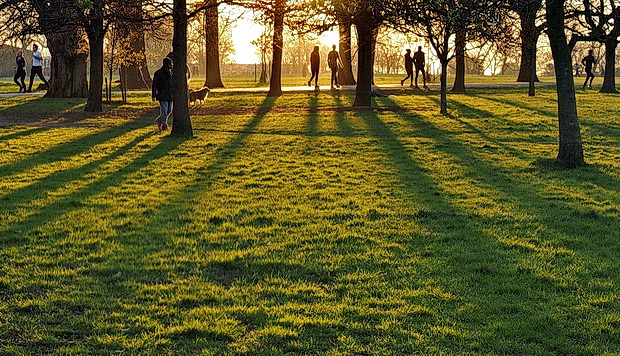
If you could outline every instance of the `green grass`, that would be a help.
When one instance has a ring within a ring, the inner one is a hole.
[[[588,167],[570,171],[557,168],[552,161],[556,148],[555,96],[551,89],[541,87],[536,98],[528,98],[522,89],[473,89],[469,95],[450,95],[450,117],[437,116],[436,94],[414,96],[399,91],[391,98],[376,98],[377,110],[347,111],[353,98],[343,93],[288,94],[274,101],[255,94],[212,96],[202,108],[193,108],[194,140],[179,140],[154,132],[154,109],[147,95],[130,97],[130,104],[113,107],[103,115],[85,115],[75,101],[10,98],[0,104],[0,185],[0,354],[23,354],[272,355],[295,354],[346,355],[479,354],[620,354],[620,131],[617,95],[577,93]]]

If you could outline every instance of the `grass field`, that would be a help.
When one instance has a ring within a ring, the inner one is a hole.
[[[577,93],[588,167],[570,171],[559,169],[553,163],[557,134],[553,88],[540,88],[537,98],[527,98],[523,88],[473,89],[469,95],[450,95],[450,117],[438,116],[437,95],[410,95],[397,91],[391,98],[377,98],[375,111],[347,110],[353,98],[346,93],[289,94],[272,101],[261,95],[213,95],[204,106],[192,110],[196,138],[182,141],[154,132],[154,107],[147,96],[130,96],[130,104],[112,106],[102,115],[88,115],[80,111],[82,101],[18,97],[0,100],[0,354],[22,354],[261,355],[307,354],[330,355],[489,354],[620,354],[620,126],[617,95]]]

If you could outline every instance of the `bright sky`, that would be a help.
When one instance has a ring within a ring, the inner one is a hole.
[[[263,33],[263,27],[247,18],[243,18],[238,21],[236,26],[233,30],[233,41],[235,45],[236,53],[234,58],[237,63],[244,64],[250,64],[259,63],[259,59],[256,55],[256,47],[250,43],[258,38]],[[321,35],[319,39],[321,43],[330,46],[334,44],[338,44],[339,35],[337,30],[334,30]]]

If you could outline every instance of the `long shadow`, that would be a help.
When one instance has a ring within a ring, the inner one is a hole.
[[[346,119],[346,115],[344,110],[337,110],[335,116],[337,125],[341,134],[346,137],[353,137],[354,135],[353,127],[351,125]],[[337,107],[341,109],[345,107],[345,104],[342,99],[340,91],[334,97],[335,102]],[[346,106],[351,106],[348,103]]]
[[[423,208],[414,218],[419,220],[421,224],[434,228],[432,223],[442,226],[444,221],[449,221],[458,231],[458,236],[450,236],[448,227],[443,230],[446,236],[432,240],[410,242],[410,249],[441,251],[446,255],[436,257],[449,261],[438,268],[444,273],[449,276],[448,280],[443,280],[438,276],[430,276],[452,292],[463,303],[471,302],[482,308],[488,299],[501,297],[506,302],[495,306],[498,318],[505,321],[524,318],[538,325],[543,325],[545,334],[557,337],[561,335],[557,330],[563,330],[554,319],[550,320],[544,313],[537,311],[532,313],[510,304],[522,298],[515,286],[526,287],[539,284],[541,280],[532,274],[518,275],[508,275],[506,271],[516,264],[515,258],[500,251],[495,244],[496,238],[478,227],[479,223],[474,226],[468,213],[462,211],[445,198],[443,190],[426,175],[424,169],[411,157],[408,149],[376,114],[368,113],[363,118],[374,135],[389,161],[389,166],[396,169],[401,183],[412,198],[427,205],[432,205],[435,209]],[[476,287],[470,295],[462,296],[451,288],[449,280],[461,275],[469,276]],[[449,251],[459,251],[458,256],[451,255]],[[511,288],[502,287],[503,283],[510,283]],[[397,257],[406,260],[409,256],[405,255]],[[500,277],[509,279],[498,283]],[[492,321],[479,321],[484,325]],[[493,224],[492,219],[485,224]],[[458,305],[450,309],[458,309]],[[482,215],[479,219],[485,219]],[[502,269],[501,273],[497,266]]]
[[[308,111],[307,130],[311,136],[316,136],[318,133],[317,127],[318,123],[317,124],[318,116],[318,93],[315,92],[308,95],[309,96]]]
[[[520,108],[531,111],[539,115],[551,118],[552,119],[557,120],[557,112],[534,107],[523,103],[518,102],[496,97],[491,97],[484,95],[478,95],[477,97],[487,100],[503,104],[509,106],[519,107]],[[597,131],[604,135],[608,137],[616,137],[620,136],[620,129],[618,129],[601,124],[580,116],[579,121],[584,124],[590,126]]]
[[[114,152],[101,158],[84,165],[70,169],[55,172],[34,183],[13,191],[5,195],[0,197],[0,201],[4,202],[0,211],[6,211],[8,214],[14,211],[18,211],[20,206],[26,207],[31,203],[41,198],[46,198],[50,192],[68,185],[72,182],[76,182],[81,180],[90,173],[94,172],[104,164],[124,155],[134,147],[148,137],[153,136],[152,131],[137,137],[120,147]],[[10,224],[16,224],[13,219]]]
[[[41,132],[48,130],[49,130],[49,128],[43,127],[36,127],[34,128],[30,128],[0,136],[0,140],[9,140],[28,136]],[[1,127],[0,130],[1,132]]]
[[[95,294],[103,298],[113,298],[119,300],[145,301],[144,297],[136,296],[136,285],[141,284],[166,283],[166,275],[155,276],[149,254],[171,249],[171,243],[168,236],[165,241],[152,244],[141,239],[135,239],[125,231],[123,226],[115,226],[119,236],[113,240],[130,253],[130,261],[125,260],[122,254],[82,259],[78,261],[84,269],[80,274],[81,280],[76,288],[85,293],[93,293],[92,288],[96,288]],[[36,228],[73,210],[82,208],[83,204],[67,204],[76,201],[82,201],[104,191],[110,187],[121,185],[127,178],[170,152],[185,140],[166,137],[157,146],[122,168],[44,207],[23,221],[13,226],[8,236],[4,236],[3,243],[5,247],[10,243],[16,244],[22,240],[19,236],[36,235]],[[167,203],[159,204],[148,215],[135,220],[133,226],[140,229],[140,222],[148,232],[148,227],[159,220],[166,223],[170,218],[168,208],[175,207],[174,202],[180,201],[185,203],[183,207],[189,211],[195,207],[190,203],[200,187],[206,189],[212,182],[213,177],[225,167],[235,156],[249,134],[240,134],[217,150],[215,162],[197,171],[196,178],[193,183],[170,195]],[[248,131],[256,128],[268,112],[275,99],[267,99],[254,117],[245,127]],[[214,264],[209,270],[214,281],[221,281],[226,276],[221,274],[236,267]],[[89,310],[96,313],[89,304],[75,302],[75,305],[61,305],[59,309],[79,309],[82,314]],[[84,338],[94,334],[96,326],[89,324],[85,329],[75,331],[76,335]],[[115,156],[121,155],[141,138],[137,138],[132,143],[115,152]],[[181,300],[178,307],[183,308],[191,307],[192,300]],[[54,331],[60,339],[65,338],[63,332]],[[97,162],[89,169],[92,170],[104,162]],[[35,341],[24,344],[28,346],[37,346]],[[310,273],[300,267],[299,274]],[[153,231],[153,238],[162,238]],[[46,318],[41,318],[43,323],[47,323]],[[270,269],[279,269],[278,265]],[[32,227],[35,221],[37,226]]]
[[[141,128],[151,125],[151,121],[141,117],[127,122],[121,125],[108,128],[55,146],[47,150],[37,152],[24,159],[1,166],[0,178],[6,177],[11,175],[29,170],[42,163],[48,163],[54,161],[60,161],[72,155],[87,151],[93,146],[102,143],[119,136],[127,131],[125,130]]]
[[[530,202],[545,200],[545,198],[508,174],[498,169],[486,161],[475,158],[475,154],[469,146],[453,138],[447,133],[430,122],[419,116],[414,117],[402,114],[403,118],[420,131],[426,137],[435,140],[439,143],[438,148],[457,159],[458,163],[463,166],[468,167],[470,162],[475,160],[477,169],[471,170],[476,180],[493,187],[495,191],[500,192],[504,196],[520,202],[520,206],[528,206],[535,216],[545,216],[548,212],[546,208],[533,206]],[[616,222],[616,217],[579,211],[572,205],[559,201],[553,201],[552,205],[559,206],[564,212],[578,220],[585,221],[590,220],[593,225],[603,224],[612,227]],[[574,236],[576,232],[571,224],[564,224],[557,231],[569,236]],[[477,172],[481,171],[494,172],[494,175],[501,176],[500,180],[493,180]],[[386,98],[391,105],[398,105],[391,100]],[[553,231],[550,227],[546,226],[547,231]],[[589,251],[581,251],[587,255]]]
[[[100,179],[94,180],[76,191],[38,209],[34,214],[30,215],[25,219],[15,224],[10,225],[11,229],[6,231],[4,242],[6,244],[10,242],[16,243],[23,242],[26,236],[35,233],[36,226],[29,229],[25,229],[36,222],[38,226],[42,225],[47,221],[51,220],[71,210],[78,208],[83,205],[77,201],[83,200],[102,192],[111,187],[122,183],[125,178],[147,166],[153,161],[163,157],[183,142],[183,140],[166,137],[155,147],[142,156],[138,157],[129,164],[124,166]],[[103,159],[92,163],[87,169],[91,170],[129,150],[131,146],[125,146],[112,157]],[[134,140],[134,145],[145,137],[140,137]]]

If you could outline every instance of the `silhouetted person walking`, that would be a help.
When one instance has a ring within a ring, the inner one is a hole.
[[[315,83],[315,89],[319,89],[318,80],[319,79],[320,61],[319,46],[314,46],[313,52],[310,55],[310,59],[311,73],[312,75],[308,82],[308,86],[311,86],[311,83],[314,79]]]
[[[48,87],[50,86],[43,75],[42,68],[42,62],[43,58],[41,53],[38,49],[38,47],[35,43],[33,46],[33,58],[30,77],[29,87],[27,92],[31,92],[34,78],[36,74],[44,83]]]
[[[411,49],[407,49],[405,54],[404,56],[404,60],[405,68],[407,75],[405,78],[401,80],[401,86],[403,86],[405,81],[410,78],[410,86],[413,87],[413,59],[411,55]]]
[[[418,82],[418,77],[420,72],[422,72],[423,78],[424,88],[428,88],[426,82],[425,59],[425,54],[422,50],[422,46],[419,46],[417,52],[415,52],[413,59],[415,67],[415,87],[419,89]]]
[[[16,65],[15,69],[14,82],[20,87],[19,92],[26,92],[25,78],[26,74],[26,68],[25,70],[26,64],[24,56],[23,58],[23,53],[20,49],[17,54],[16,59]],[[17,80],[20,79],[21,83]]]
[[[335,87],[340,88],[337,77],[338,68],[342,65],[339,55],[338,51],[336,49],[336,45],[332,45],[332,51],[328,55],[328,65],[331,70],[331,80],[330,84],[332,90]]]
[[[154,73],[152,87],[152,97],[153,101],[157,100],[160,104],[160,114],[156,119],[159,130],[167,130],[168,128],[167,120],[173,110],[173,75],[172,71],[173,67],[173,63],[171,59],[167,57],[164,58],[162,67]]]
[[[593,50],[589,50],[588,55],[583,59],[581,63],[585,66],[586,78],[586,79],[583,85],[582,90],[586,90],[586,86],[588,85],[588,80],[589,82],[589,89],[592,89],[592,83],[595,76],[594,75],[592,71],[593,69],[594,64],[596,64],[596,61],[593,55]]]

